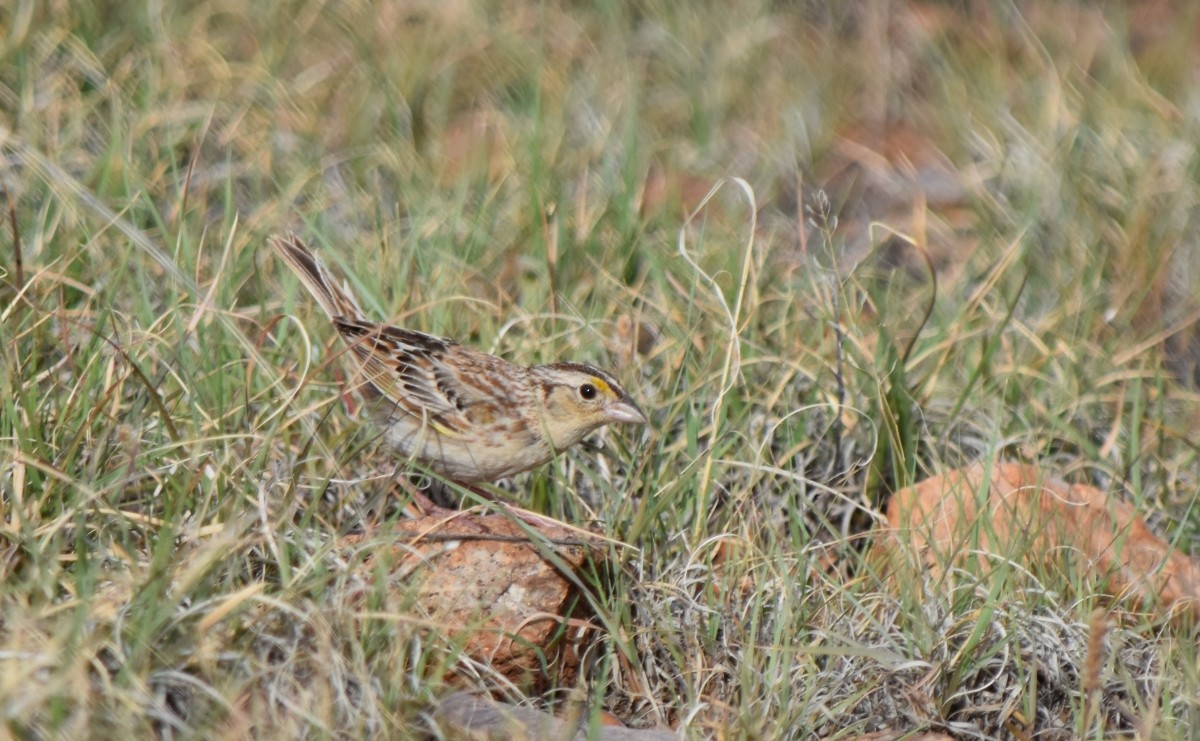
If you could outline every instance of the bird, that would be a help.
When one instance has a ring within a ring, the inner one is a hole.
[[[330,272],[297,235],[290,233],[269,238],[274,250],[294,272],[332,322],[338,334],[349,346],[354,385],[362,394],[389,447],[409,461],[456,484],[478,491],[477,484],[495,482],[542,466],[607,424],[649,424],[645,413],[610,373],[583,362],[564,362],[522,366],[450,339],[367,319],[347,285],[340,288]]]

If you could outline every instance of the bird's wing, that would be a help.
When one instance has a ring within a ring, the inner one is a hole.
[[[447,355],[475,354],[451,340],[389,325],[337,317],[333,321],[361,363],[361,380],[368,382],[383,395],[410,413],[431,418],[450,430],[459,431],[468,423],[463,413],[472,405],[492,401],[483,390],[474,385],[462,383],[446,361]]]

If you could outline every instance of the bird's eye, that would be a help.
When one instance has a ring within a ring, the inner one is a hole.
[[[591,400],[595,398],[597,394],[597,390],[595,386],[589,383],[585,383],[580,386],[578,390],[580,397],[585,400]]]

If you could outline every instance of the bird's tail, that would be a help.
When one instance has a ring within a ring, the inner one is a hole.
[[[272,236],[269,241],[279,255],[297,275],[330,318],[363,319],[363,313],[353,296],[346,287],[339,286],[332,275],[320,260],[311,252],[297,235],[290,233],[282,236],[278,235]]]

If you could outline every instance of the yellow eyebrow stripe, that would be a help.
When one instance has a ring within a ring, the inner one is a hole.
[[[591,379],[592,383],[605,395],[610,396],[614,393],[609,385],[602,379],[593,376]]]

